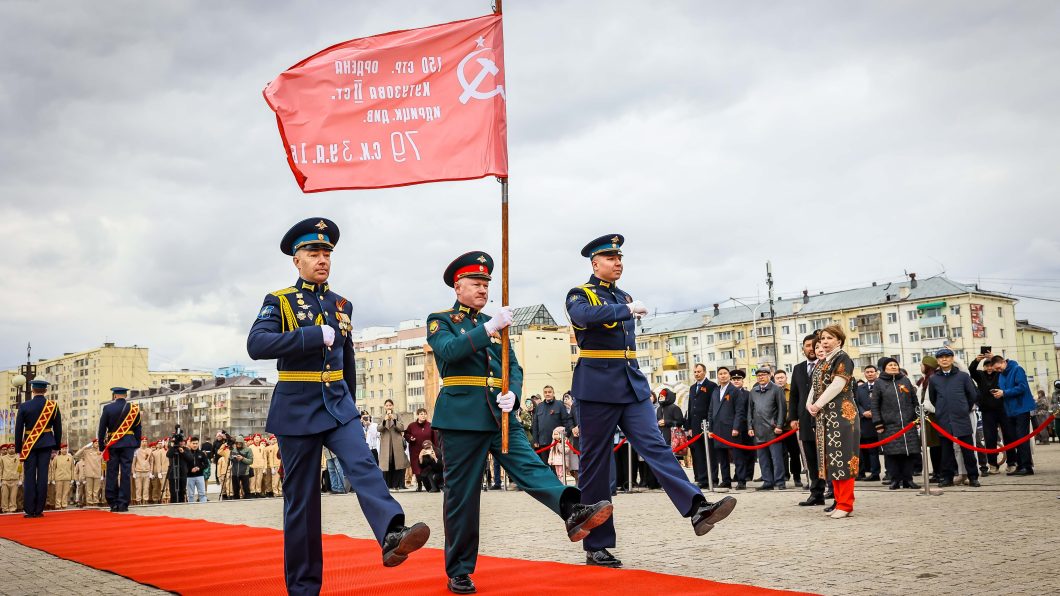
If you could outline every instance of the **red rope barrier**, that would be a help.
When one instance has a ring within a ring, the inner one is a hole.
[[[684,449],[701,438],[702,437],[702,433],[696,435],[687,441],[678,445],[670,450],[675,453]]]
[[[572,452],[576,455],[580,456],[581,452],[576,449],[570,441],[567,441],[567,445]]]
[[[798,429],[793,429],[776,437],[768,442],[752,446],[734,443],[727,440],[714,433],[710,433],[710,436],[717,441],[727,446],[747,450],[759,450],[781,441],[795,433]]]
[[[896,439],[906,433],[918,424],[918,420],[914,420],[894,434],[882,440],[873,443],[861,444],[858,446],[863,449],[869,449],[879,447]]]
[[[626,444],[627,440],[628,439],[624,438],[613,448],[613,453],[617,453],[621,447],[625,444]]]
[[[1040,433],[1047,428],[1055,420],[1055,415],[1051,415],[1043,423],[1029,434],[1014,442],[995,449],[987,449],[974,446],[960,440],[950,434],[933,421],[929,420],[930,423],[941,435],[963,447],[980,453],[989,454],[995,454],[1013,449],[1026,442]]]
[[[557,441],[553,441],[552,443],[540,449],[534,450],[536,451],[534,452],[539,454],[549,450],[559,442]]]

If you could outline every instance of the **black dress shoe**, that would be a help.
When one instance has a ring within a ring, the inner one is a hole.
[[[1009,472],[1005,475],[1010,476],[1024,476],[1033,475],[1033,470],[1019,469],[1013,472]]]
[[[599,549],[601,550],[590,551],[586,551],[586,564],[592,566],[615,567],[621,567],[623,563],[605,549]]]
[[[24,513],[24,518],[32,518],[37,517],[33,514],[27,513]]]
[[[952,487],[954,486],[954,482],[951,480],[941,480],[937,483],[939,488]]]
[[[465,574],[448,579],[447,586],[450,592],[458,594],[467,594],[476,593],[476,588],[469,575]]]
[[[579,541],[586,537],[592,529],[602,524],[612,515],[613,509],[612,503],[608,501],[600,501],[592,505],[574,504],[565,522],[568,537],[573,542]]]
[[[744,482],[739,482],[736,487],[736,490],[745,490],[746,488],[746,483]]]
[[[756,488],[755,489],[756,492],[767,491],[773,491],[775,487],[771,486],[761,486]]]
[[[430,535],[429,527],[421,522],[409,527],[402,527],[387,533],[384,539],[382,553],[384,567],[393,567],[399,565],[407,559],[409,554],[421,548],[426,542]]]
[[[906,481],[902,483],[903,487],[903,488],[910,489],[918,490],[922,487],[921,486],[912,481]]]
[[[695,511],[691,517],[691,522],[697,536],[701,536],[713,529],[713,525],[723,520],[730,514],[737,504],[737,500],[733,497],[727,496],[716,503],[704,503]]]
[[[798,503],[799,506],[821,506],[825,505],[825,500],[822,498],[816,498],[811,495],[811,496],[804,501]]]
[[[866,478],[867,481],[881,481],[881,479],[879,475],[878,474],[874,474]]]
[[[832,504],[824,509],[824,513],[830,513],[836,510],[836,504],[834,501]]]
[[[901,487],[901,482],[897,480],[895,480],[890,483],[889,487],[889,490],[897,490]]]
[[[980,481],[976,478],[977,479],[969,479],[969,486],[972,487],[977,488],[981,487],[981,485]]]

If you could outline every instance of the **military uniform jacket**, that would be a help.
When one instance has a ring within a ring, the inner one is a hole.
[[[451,309],[431,314],[427,320],[427,340],[433,351],[438,370],[443,382],[435,406],[432,428],[446,430],[499,431],[502,413],[496,403],[496,397],[500,394],[502,371],[502,358],[499,338],[493,338],[487,332],[484,325],[491,317],[457,302]],[[521,393],[522,371],[513,351],[510,351],[509,389],[518,397]],[[481,386],[473,386],[471,378],[495,379]],[[519,423],[514,410],[509,413],[511,426],[519,427]]]
[[[37,395],[19,405],[16,416],[15,433],[15,451],[17,456],[21,452],[24,440],[34,427],[45,406],[47,399],[42,395]],[[33,450],[44,449],[46,448],[57,451],[62,441],[62,426],[60,409],[56,407],[50,422],[33,446]]]
[[[632,355],[636,348],[635,324],[627,304],[633,301],[631,296],[610,283],[591,275],[589,283],[570,289],[564,304],[573,327],[580,350],[628,351]],[[640,370],[636,359],[602,358],[589,358],[581,356],[575,367],[572,384],[572,393],[576,400],[613,403],[629,403],[649,399],[651,392],[647,379]]]
[[[352,306],[346,299],[331,291],[327,284],[314,284],[299,278],[295,285],[267,295],[249,334],[247,345],[249,356],[254,359],[276,359],[280,378],[274,390],[265,430],[276,435],[309,435],[329,430],[360,416],[351,387],[356,387],[354,351],[350,333]],[[335,330],[335,341],[331,347],[325,347],[321,325],[331,325]],[[284,380],[285,373],[301,373],[296,380]]]
[[[116,431],[129,413],[130,406],[125,398],[116,398],[103,407],[98,430],[98,448],[102,451],[109,443],[110,435]],[[111,448],[137,448],[141,445],[142,434],[141,415],[137,414],[130,431],[132,433],[121,437]]]

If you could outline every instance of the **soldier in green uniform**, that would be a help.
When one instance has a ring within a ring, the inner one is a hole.
[[[589,505],[580,505],[580,490],[562,484],[533,451],[513,410],[521,390],[522,370],[512,353],[510,357],[510,392],[501,394],[502,362],[500,332],[512,323],[511,308],[503,306],[495,319],[480,312],[486,303],[494,260],[485,252],[475,251],[460,256],[449,265],[444,274],[444,282],[455,290],[456,302],[451,309],[431,314],[427,320],[427,332],[441,378],[441,389],[436,402],[432,426],[440,432],[444,466],[444,485],[445,560],[449,591],[460,594],[475,593],[475,587],[470,577],[475,568],[478,550],[480,507],[480,483],[489,453],[493,455],[522,489],[564,519],[569,539],[577,542],[610,517],[613,508],[607,500]],[[509,417],[509,453],[502,454],[501,416]]]

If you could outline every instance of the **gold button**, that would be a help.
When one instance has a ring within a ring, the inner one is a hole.
[[[332,351],[332,347],[329,346],[327,349],[329,350],[327,351]]]
[[[326,311],[324,312],[325,316],[330,316],[330,313]]]
[[[324,296],[320,295],[322,296],[319,296],[319,300],[323,301],[324,300]]]
[[[326,367],[326,369],[331,369],[331,365],[329,364],[327,364]]]
[[[330,382],[325,382],[325,387],[330,387]]]

